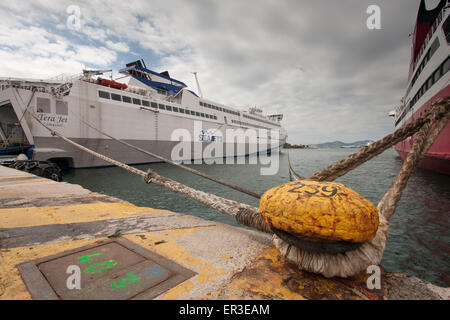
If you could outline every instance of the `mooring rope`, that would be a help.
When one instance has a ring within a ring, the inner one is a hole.
[[[396,178],[391,185],[378,204],[379,210],[388,221],[395,211],[396,205],[400,199],[403,191],[406,186],[408,179],[419,163],[421,159],[431,147],[435,140],[447,124],[450,118],[450,98],[446,97],[432,104],[426,115],[417,119],[405,127],[400,129],[356,153],[351,155],[345,159],[313,175],[308,179],[322,181],[332,181],[387,149],[395,144],[416,133],[413,145]],[[300,176],[296,173],[289,162],[289,170],[293,173],[292,176],[295,180],[301,180]]]
[[[216,178],[194,169],[188,167],[170,160],[161,156],[136,146],[122,140],[114,137],[109,134],[102,131],[94,127],[76,115],[72,112],[71,112],[74,116],[78,118],[81,122],[99,133],[133,149],[145,154],[151,156],[164,162],[182,169],[194,174],[226,186],[233,189],[238,191],[249,195],[259,199],[262,195],[232,183]]]
[[[376,235],[372,240],[365,242],[358,248],[337,254],[308,251],[285,242],[276,235],[273,236],[273,243],[277,248],[289,261],[293,262],[301,269],[331,277],[335,276],[344,277],[352,276],[364,270],[370,265],[377,265],[381,262],[389,231],[389,219],[394,212],[409,177],[417,166],[423,156],[431,146],[438,135],[445,127],[450,116],[450,98],[445,98],[433,104],[427,114],[403,128],[398,130],[348,158],[333,165],[314,175],[309,179],[322,180],[333,180],[375,156],[383,151],[417,132],[411,149],[396,178],[378,205],[380,223]],[[146,183],[153,183],[167,188],[175,192],[184,194],[196,200],[221,212],[234,217],[240,223],[264,232],[272,233],[271,227],[265,224],[259,214],[257,208],[188,187],[176,181],[161,176],[149,169],[147,173],[107,157],[80,145],[56,132],[40,121],[35,115],[31,114],[33,118],[37,121],[54,135],[75,146],[101,159],[142,177]],[[293,178],[301,178],[296,173]]]
[[[417,119],[404,127],[397,130],[393,133],[364,148],[357,153],[351,155],[345,159],[338,162],[326,168],[310,177],[309,179],[319,181],[332,181],[343,175],[365,162],[380,154],[385,150],[404,140],[415,133],[426,123],[433,122],[442,118],[448,113],[450,98],[447,97],[438,101],[432,105],[426,115]]]
[[[161,176],[150,169],[146,172],[125,164],[96,152],[75,142],[52,129],[46,125],[37,117],[33,114],[30,115],[53,135],[58,137],[70,144],[96,157],[125,170],[131,173],[141,176],[147,184],[152,183],[167,188],[172,191],[186,195],[222,213],[241,219],[242,214],[241,212],[253,213],[252,217],[259,216],[258,209],[246,204],[241,203],[212,194],[200,191],[168,178]],[[253,219],[249,218],[249,227],[262,228],[266,233],[269,229],[263,227],[259,224],[253,225]]]
[[[388,190],[378,204],[379,211],[389,220],[395,211],[396,205],[400,199],[404,189],[410,176],[418,165],[423,157],[427,152],[446,125],[450,117],[450,113],[447,108],[447,114],[440,119],[439,119],[437,125],[432,121],[425,123],[414,138],[413,146],[411,148],[396,178]]]
[[[290,153],[288,149],[288,163],[290,176],[295,180],[301,180],[305,179],[305,178],[294,171],[291,164],[290,157]]]
[[[327,277],[345,277],[353,276],[362,272],[370,265],[379,265],[381,261],[386,244],[389,232],[389,219],[395,211],[396,204],[399,199],[409,177],[416,167],[423,155],[431,144],[428,142],[438,136],[440,131],[446,126],[441,124],[448,119],[448,114],[433,128],[432,122],[423,126],[417,134],[412,147],[397,176],[393,183],[380,202],[377,207],[380,213],[379,217],[380,223],[376,235],[372,240],[365,242],[358,248],[337,254],[321,253],[309,251],[294,246],[275,235],[273,239],[274,245],[285,258],[296,265],[299,269],[321,274]]]
[[[399,200],[410,176],[414,171],[423,156],[427,152],[446,125],[450,117],[450,104],[448,98],[436,102],[429,111],[422,119],[427,121],[415,121],[409,130],[413,131],[412,127],[417,125],[419,128],[414,140],[412,147],[397,176],[388,190],[378,204],[377,208],[379,212],[379,224],[377,232],[373,239],[364,243],[358,248],[337,254],[322,253],[305,250],[301,247],[292,245],[293,235],[287,234],[288,241],[281,239],[278,235],[274,235],[273,242],[280,253],[284,255],[287,260],[293,263],[300,269],[321,274],[327,277],[346,277],[355,275],[365,270],[369,265],[380,265],[386,245],[389,232],[389,219],[394,213]],[[336,168],[337,175],[343,172]],[[404,134],[396,132],[395,134]]]
[[[439,134],[445,127],[449,119],[450,109],[450,98],[445,98],[433,103],[427,114],[422,117],[417,119],[403,128],[398,129],[393,133],[375,142],[370,146],[362,149],[358,152],[349,156],[345,159],[334,164],[313,175],[308,179],[319,181],[332,181],[347,173],[350,165],[353,169],[401,141],[413,135],[426,125],[433,125],[437,120],[436,129],[432,133],[427,136],[427,140],[424,149],[428,150],[432,145]],[[288,156],[289,171],[293,180],[299,180],[306,179],[297,173],[293,168]]]

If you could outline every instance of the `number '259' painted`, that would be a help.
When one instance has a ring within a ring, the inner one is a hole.
[[[299,182],[296,187],[292,188],[287,192],[293,193],[297,193],[299,194],[304,193],[310,195],[314,195],[328,197],[332,197],[337,194],[338,189],[336,187],[332,186],[311,185],[307,185],[303,183]]]

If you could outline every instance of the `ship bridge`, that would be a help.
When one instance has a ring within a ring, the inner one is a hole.
[[[180,90],[187,87],[186,84],[178,80],[171,78],[167,71],[160,73],[147,69],[143,60],[140,60],[126,64],[126,68],[119,70],[119,73],[130,76],[146,86],[152,88],[161,94],[172,96],[174,96],[178,94]]]

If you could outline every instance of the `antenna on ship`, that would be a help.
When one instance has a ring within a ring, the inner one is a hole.
[[[192,72],[194,75],[196,80],[198,91],[199,94],[202,99],[203,97],[202,92],[200,88],[200,86],[197,75],[197,72]]]

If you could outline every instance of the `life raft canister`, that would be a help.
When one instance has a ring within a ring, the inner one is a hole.
[[[100,84],[104,86],[106,86],[117,89],[124,90],[128,88],[129,87],[125,84],[114,81],[115,80],[100,79]]]
[[[260,215],[265,222],[272,227],[289,233],[295,236],[327,240],[336,241],[344,241],[356,243],[364,242],[374,238],[379,224],[378,210],[375,205],[350,188],[340,183],[328,182],[320,182],[309,180],[300,180],[272,188],[263,194],[260,201]]]

